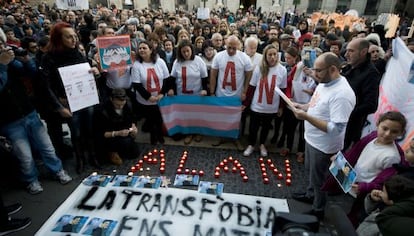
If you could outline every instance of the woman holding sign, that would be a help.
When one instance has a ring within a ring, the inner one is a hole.
[[[146,122],[149,128],[150,134],[150,140],[151,144],[164,143],[163,132],[162,133],[163,122],[161,114],[157,103],[167,92],[170,86],[168,82],[170,77],[167,65],[157,54],[157,52],[152,43],[148,41],[142,41],[139,45],[137,57],[133,65],[131,77],[132,77],[132,86],[137,92],[136,97],[138,102],[143,105],[143,113],[146,119]]]
[[[72,112],[69,107],[68,96],[69,89],[65,87],[58,69],[62,67],[79,64],[87,62],[87,59],[82,55],[78,49],[79,41],[78,36],[70,24],[62,22],[55,25],[52,29],[50,35],[50,40],[47,46],[47,52],[42,59],[41,66],[41,74],[42,78],[47,84],[48,89],[47,94],[48,104],[50,111],[45,119],[48,126],[48,130],[54,146],[58,148],[63,144],[63,140],[62,123],[68,123],[71,133],[71,138],[76,157],[77,172],[82,172],[85,160],[85,152],[88,151],[90,160],[92,164],[97,165],[95,154],[93,148],[93,138],[92,125],[93,107],[91,106]],[[94,74],[95,76],[99,75],[99,70],[94,66],[89,72]],[[72,89],[82,89],[75,85]]]

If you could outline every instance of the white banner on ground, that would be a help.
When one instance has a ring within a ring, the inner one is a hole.
[[[89,1],[87,0],[56,0],[56,5],[58,9],[69,10],[85,10],[89,9]]]
[[[158,235],[184,235],[262,235],[271,230],[276,212],[289,212],[287,200],[245,195],[224,193],[219,198],[214,195],[199,193],[195,190],[187,190],[175,188],[162,188],[158,189],[114,186],[117,184],[110,182],[104,187],[90,186],[81,183],[75,190],[44,224],[36,234],[40,236],[67,235],[62,233],[64,232],[74,235],[120,235],[124,236],[133,235],[143,235],[147,236]]]
[[[381,81],[380,88],[378,110],[368,118],[369,124],[364,130],[363,135],[367,134],[371,131],[376,129],[376,122],[380,114],[389,111],[400,111],[407,118],[407,126],[405,136],[401,139],[400,143],[405,151],[409,146],[409,141],[414,138],[414,60],[414,54],[410,52],[404,43],[400,38],[398,38],[393,40],[393,55],[390,59],[387,65],[386,71]]]

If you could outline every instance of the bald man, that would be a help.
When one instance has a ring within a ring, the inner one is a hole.
[[[295,104],[296,110],[292,110],[297,118],[305,121],[305,138],[306,142],[305,149],[305,165],[309,166],[310,182],[307,191],[303,196],[293,196],[293,198],[300,201],[304,201],[314,195],[312,209],[308,214],[314,215],[321,221],[324,216],[324,210],[327,200],[327,193],[320,190],[329,173],[330,158],[343,148],[346,126],[351,113],[355,105],[356,101],[355,95],[346,78],[340,75],[340,69],[341,61],[334,53],[328,52],[318,57],[315,62],[313,70],[314,74],[313,78],[319,83],[309,103],[307,104]]]
[[[240,47],[240,41],[236,36],[232,35],[226,40],[226,50],[218,53],[214,58],[212,64],[210,76],[210,94],[219,97],[227,97],[234,96],[239,97],[242,101],[246,98],[246,94],[252,73],[253,67],[249,57],[244,53],[238,50]],[[243,146],[238,142],[236,142],[237,149],[241,151],[243,150]],[[219,146],[222,140],[212,145]]]
[[[356,38],[349,42],[346,49],[345,57],[347,61],[347,66],[342,69],[341,73],[348,81],[356,96],[356,105],[349,120],[345,137],[345,141],[344,150],[348,149],[353,144],[357,142],[361,138],[362,130],[368,115],[375,112],[378,105],[380,74],[370,59],[369,49],[370,45],[366,39],[360,38]]]

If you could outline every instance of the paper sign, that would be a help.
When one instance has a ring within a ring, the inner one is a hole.
[[[345,158],[341,151],[339,151],[336,156],[335,160],[330,164],[329,170],[334,177],[345,193],[349,193],[352,195],[354,194],[351,192],[352,186],[355,183],[357,175],[354,169],[353,168]]]
[[[99,99],[95,79],[92,73],[89,72],[91,68],[87,62],[79,64],[57,68],[62,79],[71,112],[74,112],[82,109],[99,103]]]
[[[293,103],[283,92],[284,91],[281,91],[279,87],[275,87],[275,90],[280,96],[287,104],[293,111],[296,110],[296,109]]]
[[[210,17],[209,8],[198,8],[197,13],[197,19],[200,19],[204,20],[209,18]]]
[[[107,37],[97,37],[97,44],[101,68],[104,70],[108,69],[125,68],[132,63],[131,58],[131,54],[130,37],[127,35],[121,35],[123,36]]]

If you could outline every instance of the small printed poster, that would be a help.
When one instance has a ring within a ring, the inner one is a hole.
[[[314,64],[315,61],[317,56],[316,55],[316,50],[309,48],[304,48],[303,50],[303,54],[302,56],[304,65],[309,68],[313,68]]]
[[[84,184],[88,186],[96,186],[105,187],[110,181],[112,177],[113,176],[105,175],[90,175],[83,181],[83,185]]]
[[[175,177],[174,184],[172,185],[177,186],[198,186],[199,182],[199,176],[197,175],[191,175],[181,174],[177,174]]]
[[[74,65],[57,68],[62,79],[70,109],[72,113],[73,112],[80,110],[84,108],[92,106],[99,103],[99,99],[95,79],[92,73],[90,72],[91,68],[88,63],[82,63]]]
[[[115,178],[114,183],[115,181],[114,186],[129,187],[133,187],[136,183],[138,179],[138,177],[137,176],[127,175],[117,175]]]
[[[161,185],[162,181],[161,177],[156,177],[144,176],[140,176],[137,181],[137,186],[135,187],[142,188],[147,188],[158,189]]]
[[[91,219],[86,226],[85,229],[82,234],[85,235],[91,235],[96,236],[94,235],[105,236],[110,236],[112,231],[116,227],[117,221],[106,219],[99,218],[95,217],[96,218]]]
[[[353,168],[345,158],[341,151],[339,151],[336,156],[335,160],[330,164],[329,170],[334,177],[345,193],[350,193],[350,195],[354,196],[353,192],[351,191],[352,187],[352,184],[354,184],[356,180],[357,175],[354,169]]]
[[[89,217],[83,216],[63,215],[54,226],[52,231],[59,232],[75,233],[79,233],[86,222],[88,218]]]
[[[204,181],[200,181],[198,188],[198,192],[200,193],[213,194],[211,195],[221,196],[223,192],[224,185],[223,183]]]
[[[118,69],[125,68],[132,63],[131,56],[131,48],[130,39],[129,35],[120,35],[122,36],[103,37],[99,37],[95,40],[97,40],[97,44],[101,68],[104,70],[111,69]]]

